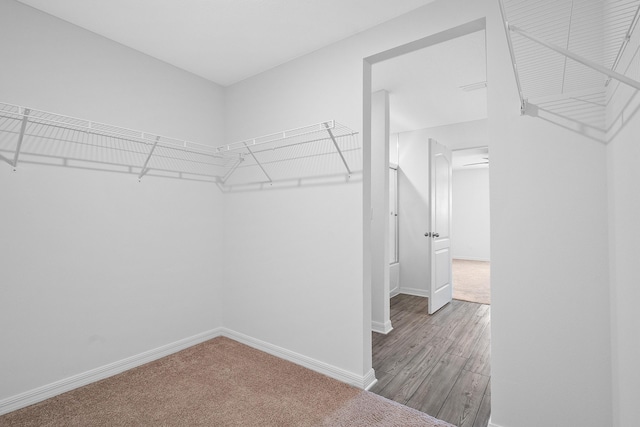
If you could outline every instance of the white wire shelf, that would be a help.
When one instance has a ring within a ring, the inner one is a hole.
[[[228,188],[241,185],[278,182],[311,177],[345,175],[349,176],[361,167],[361,152],[358,137],[358,133],[333,120],[249,139],[217,147],[218,153],[235,153],[240,156],[236,163],[222,179],[222,183]]]
[[[151,170],[157,174],[207,180],[213,181],[233,164],[234,158],[228,155],[221,155],[214,147],[92,121],[10,104],[0,102],[0,158],[16,169],[23,158],[25,162],[38,163],[66,166],[73,164],[87,166],[91,164],[103,168],[120,166],[141,178]]]
[[[334,121],[329,121],[216,147],[129,129],[0,102],[0,159],[16,169],[20,162],[120,171],[135,174],[140,179],[146,175],[155,175],[215,182],[226,189],[243,184],[262,183],[341,173],[350,175],[361,163],[357,133]]]
[[[500,0],[506,31],[523,112],[527,103],[551,97],[570,99],[579,98],[581,93],[588,93],[590,97],[595,92],[605,93],[606,86],[612,78],[639,89],[640,83],[627,77],[617,69],[619,62],[638,23],[640,16],[640,0]],[[593,114],[604,115],[604,108],[598,103],[591,103]],[[589,103],[590,99],[584,99],[583,106]]]

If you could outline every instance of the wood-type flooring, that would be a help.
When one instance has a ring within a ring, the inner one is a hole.
[[[391,299],[391,321],[394,329],[387,335],[373,333],[373,365],[378,381],[372,388],[372,392],[419,410],[460,427],[487,427],[490,414],[490,305],[454,300],[430,317],[427,313],[427,298],[400,294]]]

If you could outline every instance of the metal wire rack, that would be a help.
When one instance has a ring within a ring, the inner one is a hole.
[[[110,170],[114,169],[137,175],[140,180],[147,174],[210,181],[225,187],[258,182],[262,183],[339,173],[350,175],[361,162],[357,133],[334,121],[329,121],[216,147],[167,137],[10,104],[0,103],[0,159],[16,169],[20,162],[37,163],[71,167],[75,165]]]
[[[360,147],[357,133],[345,126],[333,121],[328,121],[233,143],[217,147],[219,153],[237,153],[239,157],[234,165],[220,181],[229,188],[239,185],[262,183],[270,183],[311,177],[345,175],[349,176],[361,166]]]
[[[572,121],[589,125],[601,133],[605,133],[605,102],[602,102],[608,83],[613,79],[640,90],[640,82],[630,78],[617,69],[640,19],[640,0],[499,0],[520,98],[522,115],[526,113],[529,104],[536,104],[536,108],[541,108]]]

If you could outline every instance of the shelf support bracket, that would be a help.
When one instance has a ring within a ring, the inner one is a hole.
[[[343,154],[338,145],[335,137],[328,123],[324,123],[324,125],[342,161],[349,175],[349,177],[352,173],[345,159]]]
[[[587,59],[568,50],[557,46],[533,35],[513,25],[509,25],[509,30],[545,47],[565,56],[584,65],[634,88],[640,91],[640,82],[637,81],[607,68],[597,63]]]
[[[504,24],[505,32],[511,61],[513,69],[519,97],[520,101],[521,109],[521,115],[525,115],[525,109],[526,101],[523,94],[520,80],[516,62],[515,57],[511,35],[509,30],[510,26],[506,18],[503,2],[503,0],[500,0],[499,3],[502,20]]]
[[[138,180],[140,180],[149,170],[147,167],[148,164],[159,141],[161,136],[157,136],[155,141],[145,161],[141,171],[139,175],[138,176]]]
[[[29,116],[31,109],[25,108],[23,112],[23,115],[20,132],[18,139],[14,156],[12,161],[1,155],[0,158],[8,163],[12,166],[14,171],[17,169],[18,162],[25,133],[28,122]]]
[[[269,182],[273,182],[273,181],[262,165],[249,147],[246,142],[244,144],[250,155],[252,156],[256,163],[260,168],[263,172],[269,181]]]
[[[221,181],[222,184],[225,184],[226,182],[244,160],[244,158],[240,156],[238,160],[224,176]]]

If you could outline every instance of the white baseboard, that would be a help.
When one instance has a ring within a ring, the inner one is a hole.
[[[476,261],[490,262],[490,259],[481,258],[475,257],[455,256],[453,256],[453,259],[463,260]]]
[[[392,298],[400,294],[400,289],[397,287],[390,291],[390,293],[389,297]]]
[[[365,376],[361,376],[343,369],[275,345],[226,328],[222,328],[222,335],[229,338],[249,346],[294,363],[338,380],[355,386],[362,389],[372,386],[376,381],[373,369],[368,372]]]
[[[0,400],[0,415],[34,404],[85,385],[98,381],[161,358],[221,335],[223,328],[218,328],[202,333],[144,352],[64,379]]]
[[[368,391],[369,390],[378,382],[377,378],[376,378],[374,369],[373,368],[369,370],[369,372],[364,376],[364,380],[363,383],[365,386],[364,385],[363,389]]]
[[[381,323],[383,322],[372,321],[372,331],[375,332],[381,333],[386,335],[387,334],[393,330],[393,328],[390,320],[385,321],[387,322]]]
[[[489,420],[488,427],[503,427],[501,426],[500,426],[491,422],[491,420]]]
[[[406,288],[401,286],[398,293],[403,294],[416,296],[423,297],[428,297],[428,291],[420,289],[410,288]]]
[[[249,346],[305,367],[338,380],[366,390],[372,387],[377,381],[374,370],[370,369],[366,375],[361,376],[326,363],[228,329],[221,327],[162,346],[101,367],[54,382],[23,393],[0,400],[0,415],[8,413],[103,379],[172,354],[197,344],[220,336],[224,336]]]

